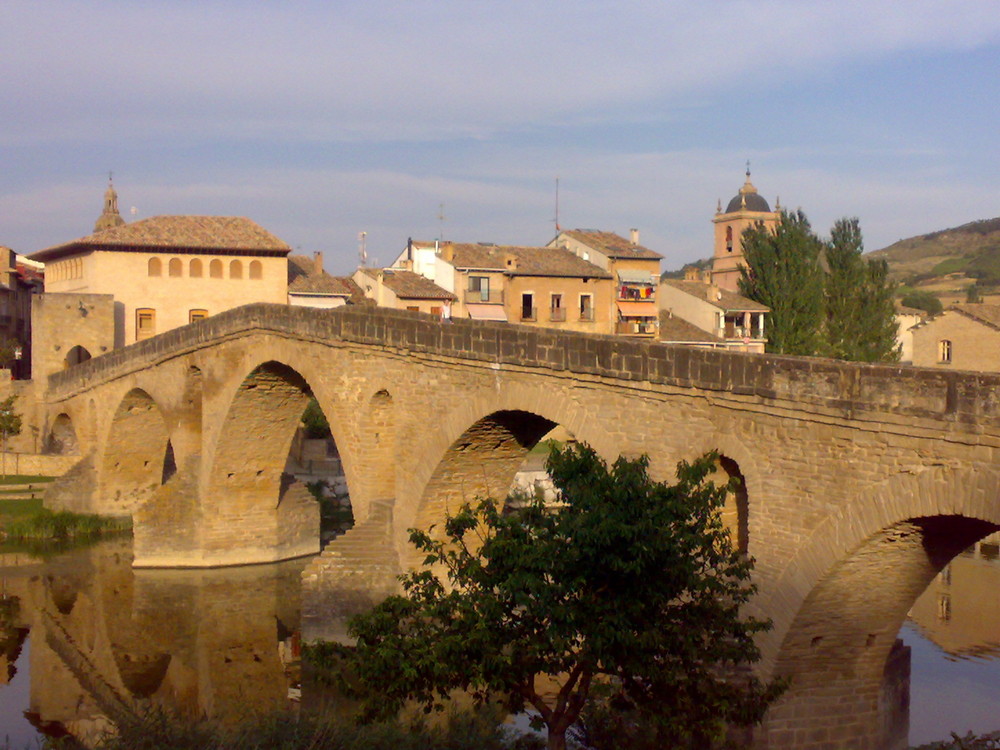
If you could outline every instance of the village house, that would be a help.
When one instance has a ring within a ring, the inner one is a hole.
[[[127,224],[119,216],[115,190],[110,184],[105,196],[105,209],[90,235],[31,254],[30,259],[45,263],[45,292],[61,293],[113,295],[115,307],[114,347],[120,347],[234,307],[255,302],[287,303],[288,299],[288,245],[248,218],[208,216],[158,216]]]
[[[382,269],[359,267],[352,278],[365,296],[379,306],[430,314],[442,318],[451,317],[451,307],[456,298],[454,294],[422,276],[409,270],[394,268]]]
[[[456,299],[453,316],[487,320],[496,320],[595,333],[613,333],[615,321],[610,314],[613,291],[611,274],[562,248],[493,245],[488,243],[411,242],[394,264],[398,267],[410,267],[419,273],[431,275],[442,288],[454,290]]]
[[[312,257],[301,255],[288,255],[288,304],[294,306],[302,306],[329,309],[349,304],[365,304],[367,301],[361,289],[351,277],[339,277],[328,274],[323,268],[323,256],[321,252],[314,252]]]
[[[911,329],[913,344],[913,365],[926,367],[945,367],[954,369],[996,372],[1000,370],[1000,305],[980,303],[954,304],[941,313],[918,324]]]
[[[562,230],[548,245],[553,248],[564,248],[583,260],[592,263],[611,274],[614,284],[614,291],[608,305],[608,318],[614,322],[613,333],[633,336],[656,336],[658,324],[656,294],[659,281],[661,255],[639,244],[639,233],[637,229],[630,230],[629,240],[613,232],[588,229]]]
[[[41,292],[44,284],[43,265],[19,256],[10,248],[0,246],[0,368],[9,370],[9,377],[16,379],[30,379],[31,341],[30,313],[32,296]]]
[[[718,286],[694,271],[684,279],[664,279],[659,287],[658,304],[662,320],[681,319],[714,338],[717,347],[754,353],[764,353],[767,340],[765,332],[765,317],[769,310],[766,306]],[[660,332],[660,341],[664,340],[664,332]],[[676,322],[675,327],[670,335],[676,335]],[[700,341],[695,341],[699,345],[705,345]]]

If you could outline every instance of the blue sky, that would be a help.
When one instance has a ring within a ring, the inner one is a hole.
[[[0,9],[0,242],[24,254],[89,233],[100,209],[108,171],[113,169],[124,215],[221,214],[249,216],[301,251],[323,250],[328,270],[344,274],[357,263],[357,233],[367,231],[369,259],[389,263],[410,237],[543,245],[554,235],[555,178],[560,177],[561,225],[618,231],[640,228],[642,243],[665,255],[664,269],[710,254],[714,206],[736,194],[749,158],[755,184],[769,201],[803,209],[821,234],[841,215],[860,216],[868,249],[878,249],[900,238],[1000,215],[1000,5],[994,0],[675,2],[665,0],[453,2],[250,2],[5,0]]]

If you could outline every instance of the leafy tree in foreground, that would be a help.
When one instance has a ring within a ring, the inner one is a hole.
[[[822,351],[823,305],[823,272],[820,265],[820,255],[823,245],[813,232],[805,214],[800,210],[794,213],[783,211],[773,231],[760,224],[747,228],[742,237],[745,265],[741,268],[740,293],[769,307],[768,331],[769,351],[780,354],[815,355]]]
[[[863,254],[863,241],[858,218],[843,218],[835,223],[825,253],[828,269],[825,281],[825,355],[839,359],[869,362],[897,361],[899,357],[894,301],[895,285],[889,280],[887,263],[883,260],[864,259]]]
[[[745,667],[760,658],[752,638],[771,624],[739,614],[754,590],[749,579],[753,562],[735,551],[718,515],[727,491],[705,481],[714,464],[714,455],[677,466],[677,484],[652,482],[647,472],[648,460],[619,458],[610,469],[587,445],[551,451],[547,468],[561,494],[561,504],[548,508],[541,499],[527,499],[506,514],[494,499],[465,505],[445,523],[445,541],[412,530],[411,541],[426,554],[425,564],[444,571],[446,582],[427,568],[401,577],[405,594],[390,597],[369,613],[352,619],[350,632],[358,644],[346,650],[367,720],[394,715],[409,701],[416,701],[429,711],[442,708],[451,690],[468,691],[478,703],[500,700],[511,713],[533,708],[548,728],[548,748],[564,749],[567,729],[575,723],[597,684],[613,694],[612,702],[642,716],[671,747],[707,747],[725,731],[726,723],[755,724],[781,689],[750,677]]]

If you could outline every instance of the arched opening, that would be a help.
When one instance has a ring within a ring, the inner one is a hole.
[[[153,277],[160,277],[162,274],[162,261],[156,257],[148,259],[147,270],[148,268],[148,276]]]
[[[262,264],[259,260],[250,261],[249,268],[249,278],[252,280],[258,280],[262,279]]]
[[[231,260],[229,267],[229,277],[232,279],[243,279],[243,270],[241,261],[237,260]]]
[[[716,479],[717,483],[725,483],[729,485],[730,490],[727,496],[726,503],[722,511],[722,519],[730,533],[733,545],[736,549],[745,554],[749,553],[749,512],[748,497],[745,478],[737,462],[728,456],[721,455],[719,459]]]
[[[189,276],[192,278],[201,278],[203,274],[203,262],[199,259],[195,258],[190,261],[189,266]]]
[[[112,421],[101,466],[102,512],[130,514],[155,491],[168,477],[165,468],[170,443],[168,428],[160,409],[147,392],[137,388],[127,393],[117,409]]]
[[[76,455],[80,452],[76,432],[71,419],[66,413],[60,413],[53,422],[45,447],[46,453],[61,455]]]
[[[223,268],[222,261],[218,259],[214,259],[210,262],[209,269],[211,278],[223,278]]]
[[[312,395],[311,388],[298,372],[283,363],[268,361],[251,371],[236,390],[221,430],[211,472],[209,496],[217,499],[212,518],[206,520],[206,559],[218,560],[218,564],[237,564],[290,558],[318,552],[320,545],[320,508],[308,487],[317,464],[288,468],[303,417]]]
[[[452,444],[438,463],[424,490],[414,525],[418,529],[427,530],[434,524],[440,530],[442,520],[465,502],[472,502],[480,497],[506,498],[515,484],[515,478],[533,449],[557,426],[555,422],[534,413],[518,410],[502,410],[483,417],[468,428]],[[419,564],[419,556],[410,547],[406,562],[409,568]]]
[[[790,679],[790,689],[769,712],[762,734],[776,747],[790,747],[775,738],[803,732],[813,737],[827,732],[844,746],[908,747],[909,709],[909,653],[898,639],[899,629],[919,596],[950,561],[980,539],[1000,529],[995,523],[956,515],[939,515],[902,520],[872,535],[826,572],[804,601],[783,640],[775,666],[775,675]]]
[[[69,349],[64,360],[64,368],[71,367],[86,361],[92,358],[92,356],[88,350],[82,346],[77,345]]]

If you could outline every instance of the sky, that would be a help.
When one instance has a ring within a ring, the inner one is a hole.
[[[25,254],[91,233],[111,171],[126,221],[169,213],[249,216],[300,252],[323,251],[327,271],[347,274],[358,264],[360,232],[364,232],[369,265],[390,264],[411,238],[544,246],[555,234],[557,178],[559,225],[619,232],[638,228],[642,244],[664,255],[664,271],[711,255],[714,210],[738,192],[749,159],[753,182],[769,203],[803,209],[821,236],[842,216],[859,216],[869,251],[910,236],[1000,215],[1000,4],[995,0],[780,0],[675,2],[671,0],[563,1],[408,0],[243,2],[215,0],[4,0],[0,8],[0,243]]]

